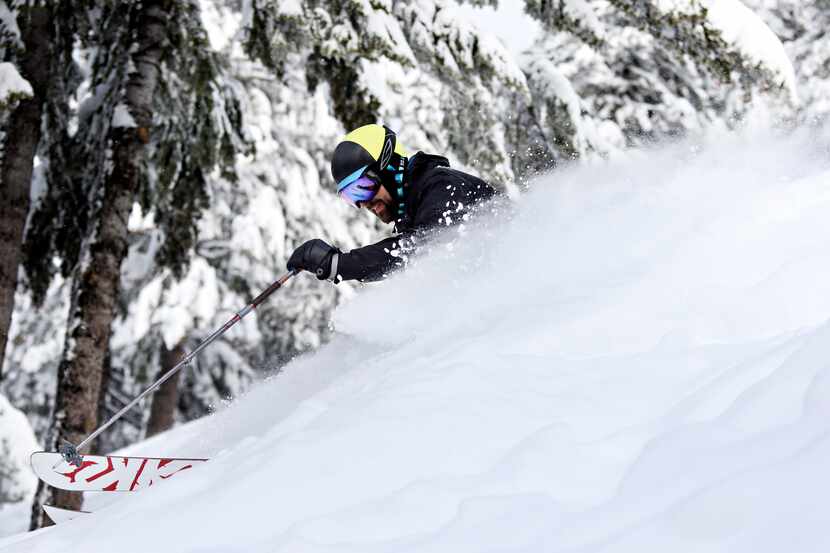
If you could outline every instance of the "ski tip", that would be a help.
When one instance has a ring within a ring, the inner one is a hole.
[[[35,468],[36,458],[37,457],[44,454],[49,454],[53,452],[42,451],[44,450],[37,450],[39,451],[35,451],[30,454],[30,465],[33,469]]]

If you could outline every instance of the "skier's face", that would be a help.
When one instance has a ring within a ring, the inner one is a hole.
[[[384,223],[390,223],[394,221],[394,203],[392,197],[382,185],[373,199],[360,203],[360,207],[364,208],[369,210]]]

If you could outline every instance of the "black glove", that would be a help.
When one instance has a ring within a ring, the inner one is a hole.
[[[324,280],[330,277],[333,257],[338,254],[338,250],[320,239],[312,239],[299,246],[291,255],[287,264],[288,271],[298,270],[306,270],[314,273],[319,280]]]

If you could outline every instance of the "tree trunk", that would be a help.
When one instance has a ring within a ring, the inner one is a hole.
[[[0,173],[0,265],[0,381],[3,375],[3,364],[14,302],[24,229],[29,209],[33,162],[40,136],[42,111],[49,77],[51,32],[49,8],[42,6],[20,7],[19,25],[26,50],[22,57],[21,66],[22,75],[31,84],[34,94],[32,98],[21,101],[9,118]]]
[[[64,440],[77,444],[97,427],[100,391],[112,324],[115,317],[119,289],[121,264],[128,251],[128,217],[139,187],[140,165],[152,118],[152,102],[159,76],[159,69],[165,41],[165,14],[162,1],[143,3],[143,13],[132,22],[136,25],[137,48],[131,56],[134,71],[130,73],[125,89],[124,100],[137,126],[112,129],[112,169],[105,182],[102,205],[94,223],[93,236],[75,274],[73,286],[73,300],[62,361],[59,367],[57,391],[51,442],[47,445],[54,449]],[[39,489],[33,504],[32,528],[49,523],[39,508],[45,501],[62,508],[79,509],[82,503],[81,494],[54,489],[43,490]]]
[[[150,415],[147,426],[146,437],[149,437],[172,428],[178,399],[178,386],[179,374],[176,374],[161,385],[153,396]],[[160,357],[161,361],[161,369],[158,376],[160,378],[171,370],[185,355],[184,346],[180,342],[172,350],[168,350],[164,344],[162,344]]]

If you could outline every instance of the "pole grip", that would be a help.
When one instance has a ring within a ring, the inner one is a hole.
[[[281,287],[292,277],[300,271],[295,269],[285,274],[267,288],[258,296],[253,300],[249,306],[252,309],[257,307],[274,292]]]

